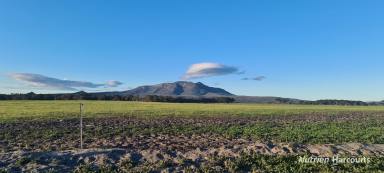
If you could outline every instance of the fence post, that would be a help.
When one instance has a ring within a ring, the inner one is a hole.
[[[83,103],[80,103],[80,148],[83,149],[83,111],[84,107]]]

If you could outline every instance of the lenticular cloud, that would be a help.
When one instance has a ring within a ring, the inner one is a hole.
[[[122,84],[121,82],[117,81],[108,81],[107,83],[103,84],[91,83],[93,82],[79,81],[65,80],[44,76],[45,75],[26,73],[13,73],[9,75],[13,79],[24,82],[35,87],[45,88],[49,89],[72,90],[77,90],[77,88],[88,88],[109,87],[116,87]]]
[[[208,63],[199,63],[191,65],[185,74],[182,78],[186,80],[200,78],[216,76],[226,75],[230,74],[239,73],[239,69],[235,67],[225,65],[216,63],[212,63],[206,62]]]

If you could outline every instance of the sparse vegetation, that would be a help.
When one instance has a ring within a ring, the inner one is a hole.
[[[256,172],[332,172],[336,171],[359,172],[383,171],[383,158],[378,155],[372,155],[374,160],[371,164],[361,165],[338,165],[298,164],[296,157],[304,152],[286,151],[280,148],[278,153],[287,153],[283,155],[267,153],[241,152],[246,148],[257,143],[265,144],[267,150],[276,149],[275,145],[282,146],[287,143],[288,147],[300,149],[299,145],[344,144],[352,143],[369,144],[384,144],[384,107],[378,106],[326,106],[304,105],[273,105],[251,104],[187,104],[132,102],[83,101],[86,107],[84,123],[85,148],[117,148],[138,152],[111,165],[96,165],[92,162],[78,165],[75,171],[80,172],[141,172],[167,170],[173,171],[177,168],[186,172],[237,172],[241,171]],[[2,101],[0,105],[0,152],[5,153],[19,151],[53,151],[72,150],[79,147],[78,114],[80,101]],[[27,155],[18,159],[13,165],[21,167],[33,161]],[[213,154],[222,147],[229,148],[228,152],[234,152],[236,156]],[[204,153],[214,152],[203,157],[192,155],[194,159],[183,157],[185,153],[191,152]],[[144,158],[156,159],[151,161],[144,159],[143,151],[152,153]],[[70,162],[75,165],[79,163],[66,160],[64,161],[55,161],[59,164]],[[36,163],[46,163],[37,159]]]

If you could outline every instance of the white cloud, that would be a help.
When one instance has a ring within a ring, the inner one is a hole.
[[[263,76],[256,76],[258,77],[249,78],[245,77],[247,78],[242,78],[242,80],[250,80],[261,81],[265,79],[267,77]]]
[[[116,87],[123,84],[122,82],[113,80],[109,80],[111,81],[107,81],[105,85],[109,87]]]
[[[116,87],[122,84],[121,82],[117,81],[108,81],[107,83],[103,84],[98,84],[90,82],[83,81],[79,81],[65,80],[49,77],[38,74],[24,73],[13,73],[9,75],[13,79],[24,82],[35,87],[49,89],[71,90],[77,90],[77,88],[89,88],[110,87]]]
[[[224,75],[239,73],[243,73],[238,71],[240,70],[236,67],[228,66],[216,63],[211,63],[207,62],[205,63],[199,63],[191,65],[185,74],[182,78],[186,80],[191,79],[208,77]]]

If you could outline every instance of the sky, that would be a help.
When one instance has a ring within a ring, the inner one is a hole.
[[[276,96],[311,100],[324,99],[345,99],[369,101],[384,100],[384,1],[380,0],[363,1],[359,0],[240,0],[236,1],[218,0],[171,1],[145,0],[138,1],[72,0],[1,0],[0,5],[0,93],[23,93],[32,91],[38,93],[72,92],[83,90],[91,92],[104,91],[127,90],[138,86],[183,80],[198,82],[221,88],[238,95],[265,96]]]

